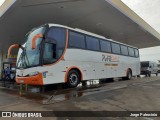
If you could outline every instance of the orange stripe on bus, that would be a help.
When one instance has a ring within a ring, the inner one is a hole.
[[[43,34],[38,34],[34,36],[32,40],[32,49],[35,49],[36,47],[36,42],[38,38],[42,38],[43,36]]]
[[[43,85],[43,77],[42,73],[39,73],[38,75],[27,77],[16,77],[16,81],[18,84],[22,84],[35,85]]]
[[[8,50],[8,56],[12,55],[11,54],[11,50],[14,48],[20,48],[20,45],[18,44],[14,44],[10,46]]]

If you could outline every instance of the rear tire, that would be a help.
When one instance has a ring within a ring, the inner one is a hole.
[[[72,88],[77,87],[78,83],[79,85],[80,80],[80,76],[76,70],[73,70],[69,71],[67,79],[67,82],[68,86]]]
[[[132,76],[132,74],[131,70],[128,70],[126,78],[126,80],[131,80]]]

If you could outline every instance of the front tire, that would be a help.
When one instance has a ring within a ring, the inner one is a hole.
[[[67,82],[68,86],[72,88],[77,87],[78,83],[79,85],[80,80],[80,76],[76,70],[73,70],[69,71],[67,79]]]

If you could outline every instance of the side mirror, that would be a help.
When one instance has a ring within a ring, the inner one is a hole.
[[[42,38],[44,36],[41,34],[37,34],[33,37],[32,42],[32,49],[35,49],[36,47],[36,42],[38,38]]]
[[[8,58],[11,54],[11,50],[14,48],[22,48],[22,46],[18,44],[14,44],[10,46],[8,50]]]
[[[148,67],[151,68],[151,66]]]

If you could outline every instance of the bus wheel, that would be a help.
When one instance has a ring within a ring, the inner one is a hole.
[[[71,70],[70,72],[69,70],[68,79],[67,77],[67,82],[68,86],[72,88],[77,87],[77,85],[78,85],[80,81],[80,77],[77,71],[75,70]]]
[[[132,78],[132,74],[131,70],[128,70],[127,74],[126,79],[129,80]]]

